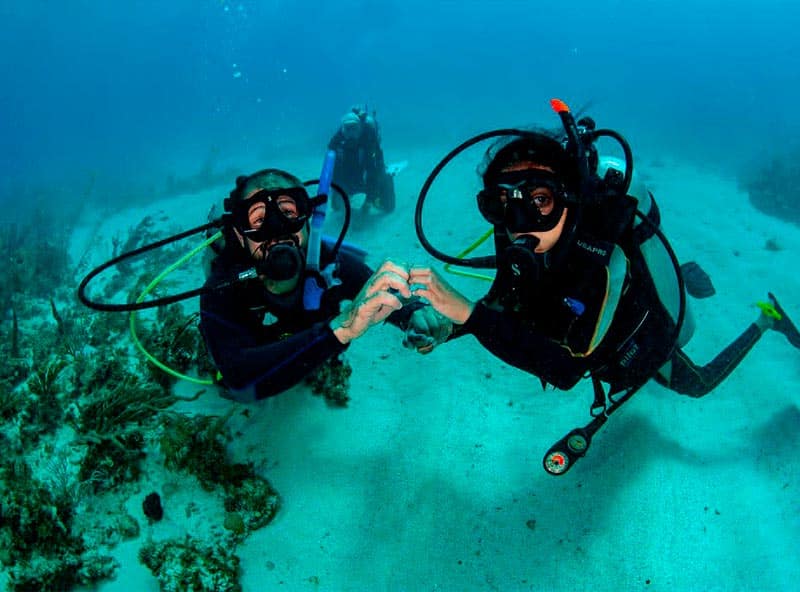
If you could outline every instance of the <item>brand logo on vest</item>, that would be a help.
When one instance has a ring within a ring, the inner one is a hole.
[[[588,243],[582,240],[577,240],[576,244],[583,249],[593,254],[602,256],[607,258],[608,254],[608,250],[602,248]]]
[[[631,341],[629,346],[624,353],[619,361],[619,365],[625,368],[630,367],[631,363],[634,359],[638,353],[640,349],[638,345],[635,341]]]

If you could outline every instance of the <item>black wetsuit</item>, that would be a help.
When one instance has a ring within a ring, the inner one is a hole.
[[[378,132],[374,124],[362,122],[362,133],[357,139],[347,139],[340,130],[330,139],[329,149],[336,151],[336,158],[333,181],[344,189],[349,194],[366,193],[365,203],[371,204],[385,212],[393,212],[395,205],[395,195],[393,177],[386,172],[386,166]],[[333,200],[334,207],[338,200]]]
[[[544,382],[561,389],[570,389],[591,370],[599,372],[603,380],[612,383],[612,392],[625,388],[654,373],[667,360],[674,324],[659,301],[649,302],[636,296],[631,287],[636,280],[628,273],[615,311],[604,310],[609,298],[607,255],[614,246],[609,243],[583,241],[591,251],[573,244],[563,264],[554,269],[542,270],[539,280],[527,290],[514,289],[511,273],[499,273],[488,295],[477,303],[471,316],[457,332],[473,334],[489,351],[507,363],[538,376]],[[605,334],[598,339],[604,315],[614,315]],[[575,302],[584,307],[579,315]]]
[[[705,395],[729,375],[759,338],[762,333],[754,323],[704,368],[695,365],[682,350],[673,347],[676,335],[676,324],[662,303],[638,245],[651,236],[644,224],[634,230],[628,229],[617,236],[624,259],[625,268],[614,309],[609,308],[614,288],[609,278],[609,255],[615,244],[594,238],[595,233],[578,234],[566,247],[557,244],[553,256],[560,263],[549,269],[541,269],[538,281],[515,286],[512,275],[501,268],[487,296],[479,301],[467,322],[453,335],[472,334],[492,353],[507,363],[539,377],[542,381],[561,389],[569,389],[589,373],[609,385],[611,393],[640,385],[654,377],[662,384],[679,393],[697,397]],[[671,376],[662,378],[657,371],[671,361]],[[658,224],[658,212],[654,201],[650,217]],[[581,314],[576,313],[575,301],[585,307]]]
[[[360,260],[345,252],[340,252],[337,277],[342,283],[325,290],[318,310],[308,311],[303,308],[303,278],[291,294],[276,296],[268,292],[260,280],[243,282],[202,295],[200,303],[201,315],[200,328],[211,356],[235,399],[244,401],[274,396],[296,384],[325,361],[343,352],[347,346],[340,343],[329,326],[331,319],[337,315],[341,301],[354,299],[371,275],[372,270]],[[212,263],[212,271],[205,285],[213,286],[229,280],[235,272],[251,267],[246,254],[237,248],[221,252]],[[415,306],[410,306],[391,314],[389,321],[403,327]],[[323,266],[330,257],[330,251],[323,245],[322,260]]]

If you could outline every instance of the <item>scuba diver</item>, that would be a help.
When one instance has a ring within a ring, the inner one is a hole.
[[[138,349],[150,362],[172,376],[201,385],[222,384],[228,388],[228,398],[246,402],[279,394],[307,377],[324,362],[334,359],[372,326],[386,320],[405,331],[404,346],[426,353],[450,333],[451,323],[410,293],[407,270],[387,259],[374,273],[364,262],[366,252],[344,241],[351,215],[348,195],[332,181],[336,153],[328,150],[319,180],[304,182],[280,169],[265,169],[248,176],[240,176],[224,204],[225,214],[204,224],[119,255],[92,270],[82,279],[76,294],[85,306],[104,312],[130,312],[131,338]],[[136,336],[136,311],[167,305],[200,295],[200,330],[218,371],[215,378],[195,377],[179,373],[151,355]],[[114,303],[97,301],[87,294],[90,282],[106,270],[148,252],[204,232],[207,239],[155,277],[134,302]],[[203,287],[155,298],[145,299],[167,275],[203,251],[210,246],[214,252]],[[336,241],[322,235],[327,199],[332,188],[340,193],[345,207],[344,221]],[[311,199],[304,187],[317,183],[318,193]]]
[[[225,203],[228,221],[223,231],[226,240],[211,264],[211,271],[200,299],[200,328],[210,354],[234,399],[244,402],[276,395],[294,385],[327,360],[337,356],[371,327],[386,320],[406,331],[406,345],[427,351],[433,341],[449,330],[449,323],[410,294],[407,270],[391,261],[384,262],[374,273],[362,260],[365,254],[353,247],[340,249],[346,226],[335,245],[317,241],[319,252],[312,256],[315,227],[315,213],[321,209],[308,195],[303,183],[293,175],[279,169],[267,169],[239,178]],[[251,275],[246,281],[230,283],[222,289],[213,289],[240,273]]]
[[[394,178],[387,170],[383,152],[378,124],[374,112],[370,116],[364,106],[355,106],[341,118],[340,126],[329,141],[328,149],[336,152],[336,168],[334,172],[334,182],[339,185],[349,194],[364,193],[365,198],[359,212],[361,218],[366,217],[373,208],[383,213],[391,213],[395,207],[395,195]]]
[[[699,367],[681,349],[692,335],[692,326],[685,309],[684,280],[671,247],[661,231],[658,209],[652,195],[642,183],[634,182],[632,153],[624,138],[612,130],[597,130],[589,117],[576,122],[565,103],[555,99],[550,103],[562,120],[562,132],[503,130],[481,134],[454,149],[434,170],[423,187],[416,210],[417,234],[428,252],[449,264],[497,268],[489,293],[475,303],[454,289],[432,268],[413,268],[409,274],[412,293],[427,300],[437,311],[455,324],[450,339],[472,334],[493,355],[559,389],[571,389],[583,377],[590,376],[595,390],[589,425],[572,430],[545,454],[543,467],[553,475],[563,474],[586,452],[592,437],[611,414],[651,378],[675,392],[699,398],[709,393],[734,370],[767,329],[778,331],[800,349],[800,334],[772,293],[755,321],[710,363]],[[440,252],[426,238],[421,224],[424,199],[436,175],[461,151],[483,140],[500,137],[487,151],[481,171],[483,189],[475,196],[480,213],[494,228],[495,256],[463,260]],[[625,152],[625,162],[600,155],[594,142],[602,136],[617,140]]]

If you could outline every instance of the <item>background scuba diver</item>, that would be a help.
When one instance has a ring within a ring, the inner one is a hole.
[[[454,337],[472,333],[485,348],[507,363],[538,376],[543,383],[570,390],[580,379],[590,373],[595,387],[594,420],[587,428],[574,430],[545,456],[545,469],[560,475],[575,458],[583,455],[591,436],[589,426],[597,428],[619,403],[612,396],[628,388],[630,395],[651,378],[679,393],[701,398],[728,376],[768,328],[783,333],[794,347],[800,348],[800,335],[771,293],[758,319],[706,366],[696,366],[681,349],[692,333],[684,330],[676,343],[677,314],[673,306],[665,305],[665,289],[677,295],[681,286],[675,271],[655,268],[648,252],[652,252],[659,219],[655,202],[646,190],[605,200],[583,195],[586,187],[603,185],[583,183],[579,160],[565,148],[559,135],[540,131],[495,144],[487,153],[482,170],[483,189],[477,196],[477,205],[484,218],[494,225],[497,274],[488,294],[475,303],[450,286],[431,268],[410,269],[409,278],[414,293],[428,300],[435,309],[455,323]],[[550,454],[576,433],[574,455]],[[633,224],[637,199],[652,224]],[[594,180],[599,180],[596,150],[590,171]],[[449,154],[440,167],[461,150]],[[607,395],[599,381],[609,384]]]
[[[391,213],[395,207],[395,192],[393,176],[387,172],[378,125],[374,114],[368,115],[366,108],[361,106],[355,106],[341,118],[340,126],[329,142],[328,149],[336,151],[336,166],[334,172],[334,183],[338,184],[351,196],[358,193],[365,193],[365,199],[360,211],[361,217],[368,215],[372,207],[384,213]],[[336,200],[332,200],[331,205],[336,207]]]
[[[291,174],[277,169],[267,169],[246,177],[239,177],[226,203],[230,218],[224,229],[226,243],[212,263],[206,286],[213,288],[200,295],[201,319],[200,328],[210,353],[234,399],[244,402],[276,395],[294,385],[325,361],[343,352],[351,341],[364,334],[372,326],[385,320],[408,330],[406,341],[412,341],[423,350],[430,349],[430,342],[448,329],[432,308],[417,302],[403,304],[411,297],[406,270],[387,260],[375,273],[356,256],[343,250],[339,252],[336,263],[336,280],[322,294],[318,308],[309,311],[303,302],[303,281],[307,273],[305,262],[311,204],[302,182]],[[229,282],[232,276],[254,267],[258,276],[249,281]],[[323,242],[320,263],[331,263],[332,249]],[[353,302],[340,311],[340,305],[345,299]]]

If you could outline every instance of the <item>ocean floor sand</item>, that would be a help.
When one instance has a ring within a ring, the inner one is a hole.
[[[790,590],[800,574],[794,551],[800,538],[800,488],[797,451],[800,441],[800,355],[777,332],[765,336],[732,377],[706,398],[692,401],[650,383],[607,423],[585,458],[565,477],[550,477],[540,467],[543,453],[569,430],[585,423],[592,390],[585,384],[568,393],[542,389],[537,379],[500,363],[467,336],[422,357],[403,349],[395,327],[375,327],[345,353],[353,368],[348,407],[332,408],[302,385],[275,398],[234,409],[229,450],[234,461],[250,462],[281,494],[282,506],[274,520],[234,549],[241,560],[243,589],[300,591],[631,590]],[[699,362],[706,362],[758,316],[754,303],[772,289],[800,320],[800,279],[794,271],[800,246],[800,228],[767,217],[754,210],[734,182],[679,162],[641,164],[660,204],[664,226],[681,260],[696,260],[711,274],[718,293],[710,299],[690,302],[699,328],[688,350]],[[188,534],[212,537],[224,534],[222,501],[201,490],[192,477],[168,472],[155,460],[148,459],[141,484],[124,505],[143,524],[139,537],[112,549],[121,564],[115,579],[98,585],[100,592],[159,590],[157,582],[135,556],[144,541]],[[386,255],[411,263],[432,262],[414,237],[412,214],[417,190],[443,150],[419,154],[399,177],[397,213],[351,232],[348,239],[367,248],[374,266]],[[149,213],[181,230],[203,223],[210,203],[220,199],[227,187],[161,201],[155,207],[114,213],[103,227],[125,230]],[[433,220],[434,238],[456,251],[467,246],[485,227],[460,222],[460,212],[473,212],[475,202],[454,185],[449,209]],[[193,403],[179,403],[179,411],[224,415],[234,406],[211,388]],[[150,490],[161,493],[166,518],[149,526],[142,516],[141,501]],[[72,244],[75,257],[97,242],[97,220],[87,219]],[[273,163],[309,177],[316,175],[316,161]],[[489,284],[453,276],[453,283],[477,297]],[[111,249],[108,244],[94,254],[98,264]],[[182,393],[198,389],[179,384]],[[772,240],[781,250],[766,248]]]

